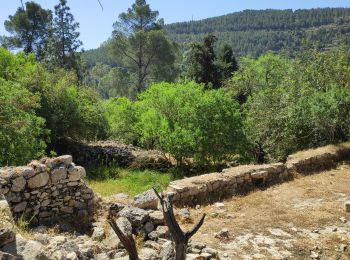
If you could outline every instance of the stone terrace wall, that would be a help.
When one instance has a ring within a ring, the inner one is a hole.
[[[51,159],[46,158],[39,161],[34,161],[26,166],[20,167],[10,167],[0,168],[0,194],[4,195],[9,204],[15,219],[24,216],[28,219],[32,219],[32,223],[43,224],[51,224],[57,222],[65,222],[73,224],[85,225],[89,223],[94,209],[94,193],[86,184],[83,180],[86,174],[84,168],[73,164],[71,156],[67,155]],[[76,224],[73,220],[78,220]]]
[[[66,139],[62,139],[55,144],[54,150],[61,154],[70,154],[74,157],[76,162],[81,165],[88,166],[109,165],[113,164],[122,167],[127,167],[137,169],[147,169],[166,170],[170,168],[171,164],[167,158],[161,153],[155,150],[144,150],[138,147],[131,145],[126,145],[111,141],[103,141],[92,143],[81,143]]]
[[[167,194],[172,196],[174,203],[178,206],[195,206],[196,204],[211,203],[233,195],[247,191],[259,187],[273,184],[285,181],[291,179],[295,173],[306,174],[321,171],[335,167],[338,162],[350,159],[350,143],[346,143],[338,145],[331,145],[311,150],[300,152],[290,156],[285,164],[281,163],[262,165],[245,165],[226,169],[221,172],[212,173],[193,177],[175,181],[170,183],[166,192]]]

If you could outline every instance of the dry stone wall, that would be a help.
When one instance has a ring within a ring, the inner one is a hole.
[[[63,139],[56,142],[53,149],[60,154],[70,154],[74,157],[76,162],[81,165],[87,166],[110,165],[117,165],[121,167],[127,167],[137,169],[154,169],[162,171],[168,170],[171,166],[171,163],[165,155],[155,150],[144,150],[138,147],[131,145],[126,145],[111,141],[101,141],[93,143],[82,143],[67,139]]]
[[[171,182],[166,192],[168,195],[172,196],[176,206],[194,206],[198,204],[211,203],[233,195],[251,190],[258,187],[265,186],[285,181],[293,178],[294,174],[307,174],[329,169],[335,167],[339,162],[350,159],[350,143],[344,143],[339,145],[331,145],[311,150],[300,152],[289,156],[285,164],[281,163],[261,165],[245,165],[226,169],[221,172],[212,173],[179,180]]]
[[[95,197],[93,191],[84,183],[85,169],[80,166],[76,166],[72,161],[72,156],[66,155],[51,159],[47,158],[37,161],[33,161],[26,166],[20,167],[10,167],[0,168],[0,195],[4,195],[11,208],[14,217],[19,218],[23,216],[35,223],[40,224],[51,224],[57,222],[68,222],[73,224],[86,225],[91,221],[95,205]],[[75,224],[73,220],[78,220]]]

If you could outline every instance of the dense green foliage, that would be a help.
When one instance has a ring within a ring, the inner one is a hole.
[[[145,147],[159,149],[174,156],[179,165],[186,158],[192,158],[201,163],[215,163],[227,159],[243,150],[242,147],[245,143],[240,112],[238,103],[234,102],[229,94],[222,90],[214,90],[206,91],[204,87],[193,82],[176,84],[162,83],[153,85],[139,96],[138,100],[134,104],[125,99],[117,99],[109,103],[109,110],[114,112],[109,113],[108,119],[112,122],[111,127],[113,133],[118,135],[124,140],[131,140],[139,137],[138,142]],[[117,119],[112,117],[118,115]]]
[[[269,53],[256,60],[247,57],[242,64],[240,70],[227,85],[233,92],[236,98],[242,103],[246,116],[245,123],[247,138],[268,156],[264,159],[277,160],[283,160],[288,154],[300,150],[320,146],[331,143],[347,140],[349,136],[350,102],[350,95],[348,71],[350,66],[350,51],[343,46],[338,49],[326,52],[309,51],[301,53],[297,59],[291,61],[280,56]]]
[[[105,118],[102,103],[97,94],[86,88],[78,87],[75,73],[70,73],[63,70],[58,70],[53,73],[48,72],[44,67],[37,63],[33,55],[28,56],[21,52],[15,55],[4,49],[0,48],[0,118],[1,122],[0,133],[1,148],[0,153],[0,165],[25,163],[29,160],[45,154],[45,147],[60,138],[72,138],[76,140],[92,140],[105,137],[108,130],[108,124]]]
[[[174,40],[186,48],[189,43],[202,41],[206,34],[213,33],[218,37],[220,46],[223,43],[228,43],[233,47],[235,55],[240,56],[250,55],[257,57],[268,51],[283,51],[288,54],[293,55],[302,48],[304,41],[315,43],[319,43],[320,47],[328,47],[337,43],[339,35],[349,35],[350,31],[350,9],[346,8],[319,8],[321,9],[299,10],[248,10],[217,17],[196,21],[177,23],[167,25],[166,29]]]

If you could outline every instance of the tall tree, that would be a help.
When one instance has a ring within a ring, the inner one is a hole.
[[[12,48],[18,48],[22,49],[27,54],[33,52],[37,57],[40,61],[43,57],[44,51],[47,45],[48,33],[52,20],[52,14],[50,10],[45,10],[38,4],[34,2],[26,2],[25,10],[23,7],[19,7],[14,15],[9,16],[9,19],[4,22],[5,29],[12,35],[10,36],[5,36],[1,38],[1,42],[5,47]]]
[[[79,23],[75,22],[74,17],[70,12],[70,9],[67,5],[67,0],[60,0],[59,4],[55,6],[55,16],[53,22],[46,59],[51,65],[70,70],[72,69],[77,70],[79,69],[79,64],[80,58],[77,52],[82,43],[79,39],[80,33],[76,31],[79,27]]]
[[[237,71],[238,69],[238,64],[236,59],[234,55],[232,47],[228,44],[227,43],[223,45],[222,45],[219,52],[218,59],[218,65],[220,69],[222,76],[222,80],[225,80],[231,77],[233,72]]]
[[[216,55],[214,49],[217,37],[209,33],[204,39],[203,43],[192,43],[189,51],[186,58],[186,70],[185,75],[186,77],[194,80],[199,83],[204,83],[208,87],[212,86],[212,87],[216,88],[220,86],[220,72],[215,62],[216,60]]]
[[[175,76],[174,64],[176,57],[174,45],[163,29],[164,23],[162,19],[158,19],[159,11],[153,11],[145,0],[136,0],[134,4],[126,12],[119,15],[119,20],[114,25],[112,48],[114,54],[119,57],[123,57],[125,65],[135,76],[136,81],[135,85],[137,92],[142,92],[150,81],[172,80]]]

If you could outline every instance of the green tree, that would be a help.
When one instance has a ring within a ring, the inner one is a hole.
[[[113,68],[105,64],[98,63],[89,71],[89,75],[83,80],[85,84],[92,87],[100,94],[102,98],[107,99],[113,97],[119,97],[123,96],[130,97],[135,97],[135,91],[132,87],[132,81],[131,76],[125,69],[119,68]]]
[[[185,158],[193,158],[201,164],[214,164],[240,153],[244,150],[243,145],[245,141],[239,107],[237,103],[232,101],[231,96],[223,90],[216,90],[206,91],[203,86],[193,82],[176,84],[166,83],[162,83],[153,85],[146,91],[140,95],[139,100],[135,104],[139,113],[138,128],[141,138],[141,143],[150,148],[156,148],[173,155],[180,165]]]
[[[67,5],[67,0],[60,0],[59,4],[55,6],[55,14],[53,22],[52,30],[50,34],[48,49],[46,55],[46,60],[49,64],[52,69],[57,67],[62,68],[69,70],[74,70],[79,72],[80,64],[80,57],[77,51],[82,44],[82,42],[78,39],[80,34],[77,30],[80,24],[74,21],[74,16],[70,13],[70,9]]]
[[[25,10],[21,7],[17,9],[16,14],[9,16],[9,19],[4,22],[5,29],[13,36],[7,36],[2,37],[1,43],[5,46],[11,48],[15,48],[22,49],[27,54],[33,52],[40,61],[43,58],[44,52],[47,45],[48,35],[49,29],[51,25],[52,19],[52,14],[50,10],[45,10],[38,4],[34,2],[26,2],[25,5],[26,5]]]
[[[116,56],[124,58],[125,65],[131,73],[135,74],[136,83],[135,83],[137,94],[144,90],[150,81],[173,80],[176,76],[174,64],[176,58],[175,47],[163,29],[163,20],[158,19],[158,11],[152,11],[145,0],[136,0],[132,7],[125,13],[119,14],[119,20],[114,25],[112,49]]]
[[[284,57],[280,55],[274,54],[272,52],[268,52],[257,59],[255,59],[249,56],[242,59],[240,67],[238,72],[234,74],[230,81],[225,86],[233,91],[235,97],[241,104],[246,102],[249,96],[254,93],[260,90],[267,88],[280,86],[284,82],[285,82],[292,68],[292,62]]]
[[[222,45],[220,49],[217,62],[221,72],[222,78],[221,80],[222,82],[230,78],[234,72],[238,70],[238,64],[236,59],[234,55],[232,47],[226,43],[227,44]]]
[[[220,72],[218,67],[215,62],[216,62],[216,55],[214,50],[215,44],[217,40],[216,36],[209,34],[204,39],[203,44],[196,43],[192,43],[189,51],[187,52],[185,60],[185,77],[194,80],[198,83],[204,83],[208,87],[212,87],[217,88],[221,85],[220,76]]]

